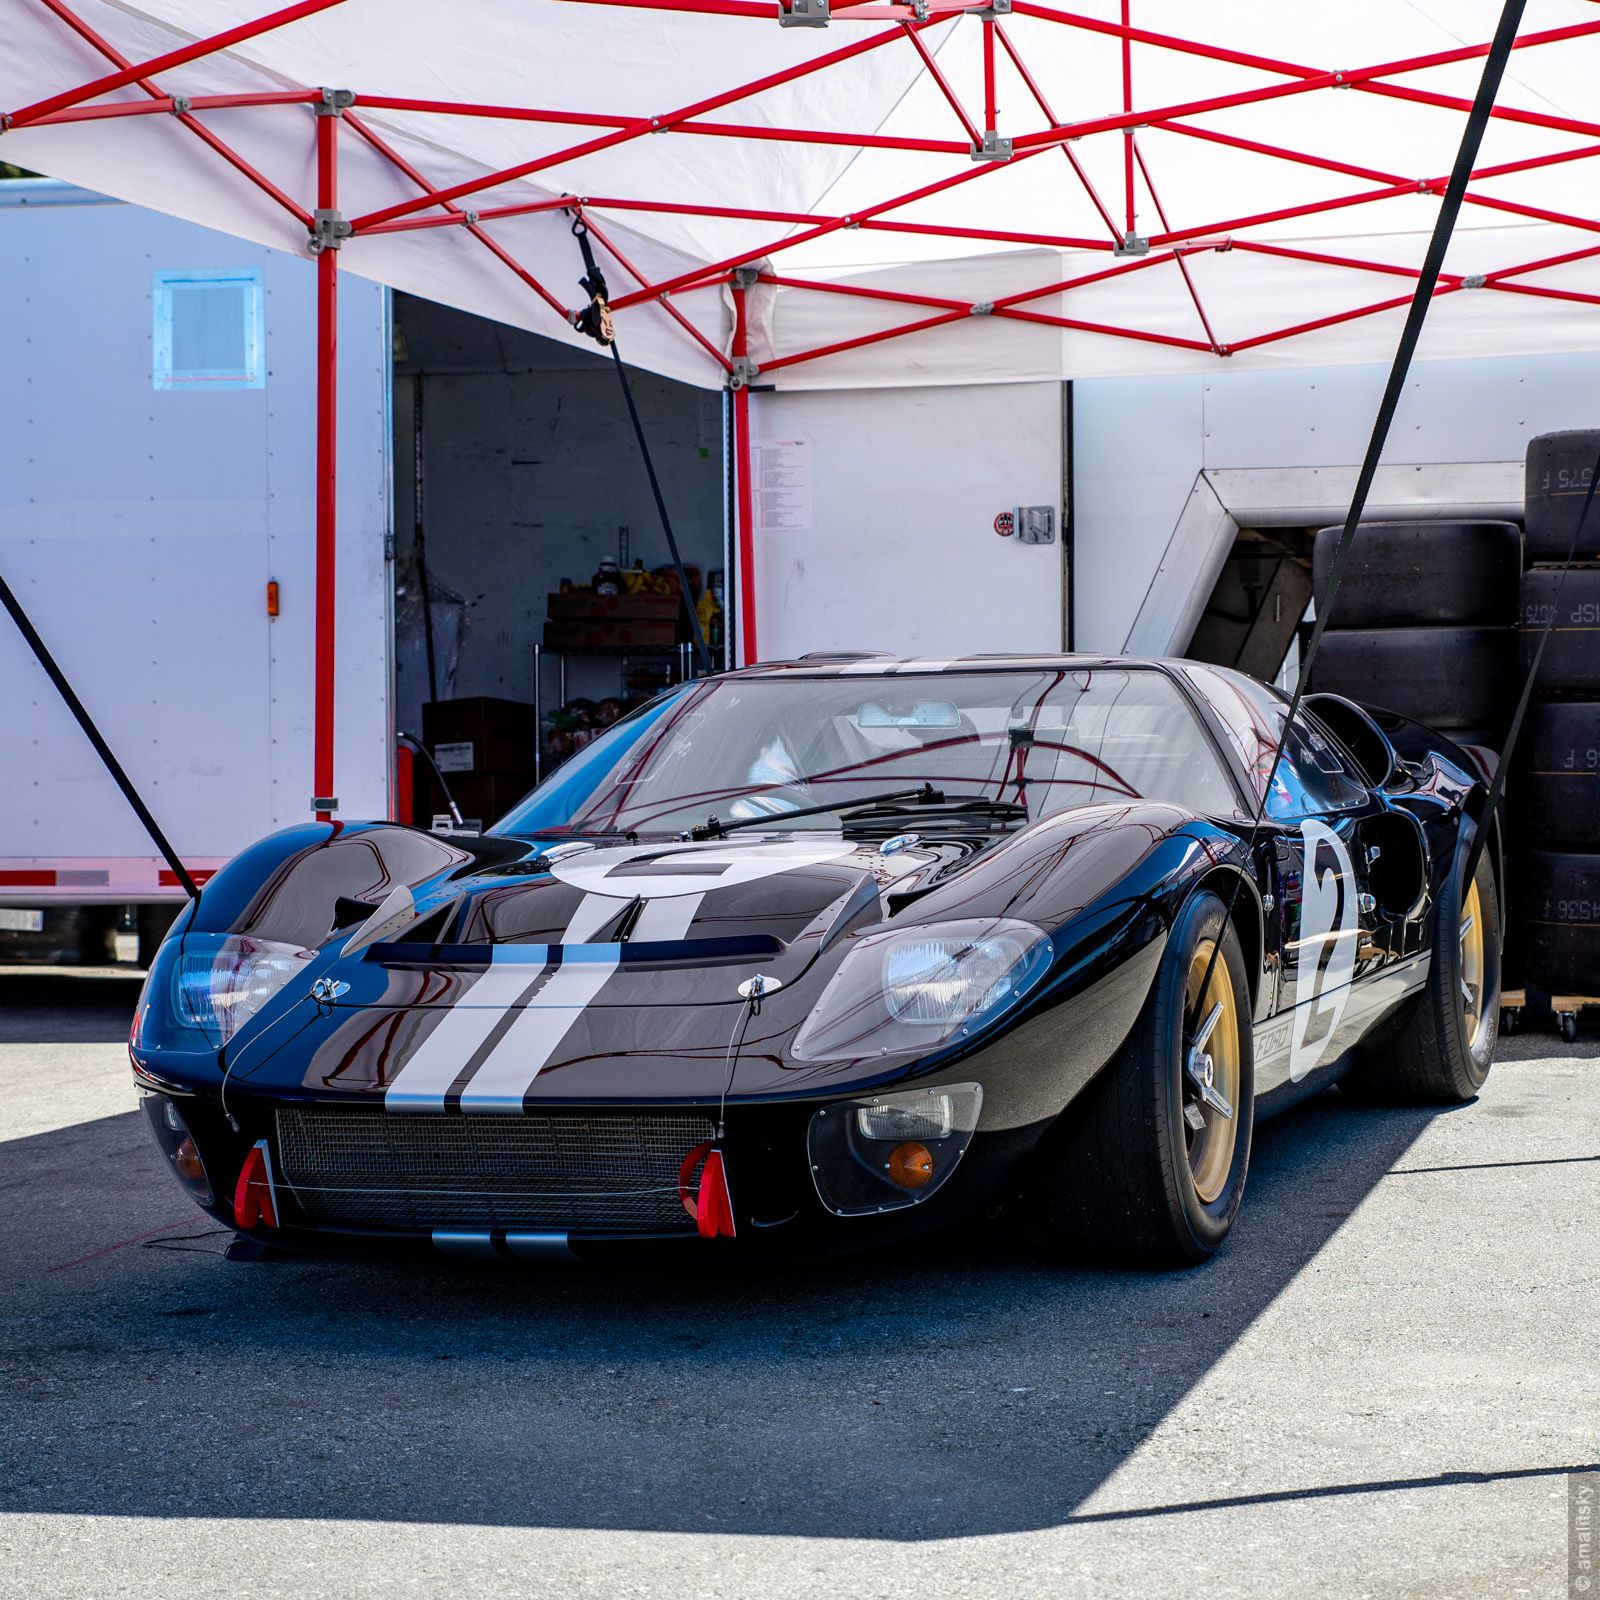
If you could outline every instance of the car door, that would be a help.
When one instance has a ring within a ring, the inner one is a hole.
[[[1257,1065],[1258,1092],[1302,1080],[1334,1063],[1365,1031],[1361,986],[1382,964],[1376,942],[1376,903],[1369,889],[1367,853],[1361,836],[1362,825],[1378,806],[1369,790],[1345,765],[1334,744],[1308,719],[1297,716],[1287,735],[1266,803],[1265,819],[1271,830],[1281,959],[1276,1025],[1263,1033]]]

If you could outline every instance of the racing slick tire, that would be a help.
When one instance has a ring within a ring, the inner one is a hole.
[[[1394,521],[1358,526],[1327,625],[1337,629],[1468,623],[1510,624],[1515,621],[1515,596],[1522,569],[1522,535],[1514,523],[1492,521]],[[1320,611],[1342,526],[1319,529],[1313,547],[1313,590]]]
[[[1466,1103],[1476,1097],[1489,1073],[1498,1036],[1501,984],[1501,917],[1497,884],[1487,848],[1480,856],[1471,888],[1464,895],[1462,878],[1467,846],[1465,841],[1436,906],[1432,958],[1426,987],[1395,1022],[1358,1047],[1342,1086],[1357,1098],[1404,1104],[1449,1105]]]
[[[1126,1043],[1044,1141],[1026,1192],[1030,1211],[1049,1243],[1074,1257],[1121,1263],[1196,1264],[1209,1258],[1223,1242],[1241,1205],[1255,1117],[1250,994],[1242,948],[1221,898],[1203,890],[1191,896],[1177,916],[1146,1003]],[[1197,1046],[1200,1028],[1210,1019],[1211,1026]],[[1202,1084],[1217,1100],[1205,1101]]]
[[[1528,443],[1525,459],[1525,525],[1529,561],[1565,561],[1600,451],[1600,430],[1568,430],[1537,436]],[[1592,508],[1574,559],[1600,559],[1600,504]]]
[[[1526,751],[1520,773],[1522,808],[1529,836],[1544,845],[1600,849],[1600,704],[1589,702],[1547,702],[1531,706],[1523,739]]]
[[[1523,863],[1522,888],[1527,946],[1526,975],[1529,983],[1550,993],[1588,995],[1595,992],[1600,971],[1600,855],[1541,849],[1528,850]]]
[[[1495,727],[1508,722],[1517,700],[1516,630],[1508,626],[1449,626],[1328,630],[1323,636],[1312,674],[1314,691],[1339,693],[1364,705],[1375,705],[1440,729]]]
[[[1522,578],[1519,630],[1522,675],[1531,670],[1539,644],[1554,613],[1540,665],[1536,688],[1541,691],[1600,694],[1600,566],[1553,567],[1533,567]]]

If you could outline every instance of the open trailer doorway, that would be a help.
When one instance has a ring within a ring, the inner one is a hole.
[[[397,732],[417,736],[426,748],[408,796],[403,759],[396,808],[424,825],[447,807],[436,765],[466,821],[486,824],[507,810],[539,778],[632,706],[696,670],[688,619],[650,485],[610,358],[399,292],[393,303],[394,702]],[[724,396],[636,369],[629,381],[689,579],[690,597],[717,668],[726,663],[725,591],[728,545]]]

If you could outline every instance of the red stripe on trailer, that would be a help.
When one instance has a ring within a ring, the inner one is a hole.
[[[18,888],[25,887],[55,887],[58,875],[52,870],[0,870],[0,887]]]
[[[162,887],[181,887],[176,874],[169,869],[162,868],[158,873],[158,885]],[[202,869],[190,868],[190,876],[196,885],[202,885],[215,875],[215,869]],[[0,875],[1,882],[4,875]]]

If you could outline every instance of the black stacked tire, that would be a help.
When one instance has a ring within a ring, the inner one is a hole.
[[[1576,693],[1600,700],[1600,563],[1564,569],[1560,566],[1532,567],[1522,578],[1519,626],[1521,664],[1524,675],[1532,667],[1534,656],[1548,623],[1549,629],[1536,684],[1537,693]]]
[[[1542,435],[1531,440],[1525,456],[1525,529],[1528,558],[1534,562],[1565,562],[1600,452],[1600,430],[1573,430]],[[1600,516],[1592,509],[1574,559],[1600,559]]]
[[[1328,599],[1333,559],[1342,530],[1336,527],[1319,530],[1313,550],[1314,593],[1329,619],[1313,672],[1313,687],[1402,714],[1436,728],[1472,734],[1469,742],[1497,749],[1515,703],[1517,583],[1523,561],[1519,528],[1508,522],[1400,521],[1359,526],[1338,590]]]
[[[1517,758],[1527,836],[1551,848],[1600,851],[1600,702],[1542,702],[1531,705]]]
[[[1510,597],[1522,572],[1522,540],[1516,525],[1506,522],[1406,521],[1360,525],[1327,623],[1330,629],[1483,623],[1500,625],[1512,620]],[[1313,549],[1313,591],[1322,609],[1341,528],[1319,531]]]
[[[1600,492],[1579,527],[1600,457],[1600,430],[1576,430],[1539,436],[1529,444],[1526,461],[1526,519],[1528,551],[1534,563],[1522,577],[1519,616],[1520,666],[1524,676],[1539,659],[1535,699],[1515,758],[1519,789],[1518,832],[1523,842],[1519,877],[1527,983],[1552,994],[1600,996]]]
[[[1442,730],[1476,730],[1482,743],[1486,733],[1496,747],[1517,701],[1517,637],[1512,627],[1461,627],[1451,626],[1327,630],[1314,665],[1314,687],[1401,714]]]
[[[1524,865],[1523,890],[1527,969],[1530,980],[1552,995],[1593,996],[1600,993],[1600,854],[1536,849],[1529,850]]]

